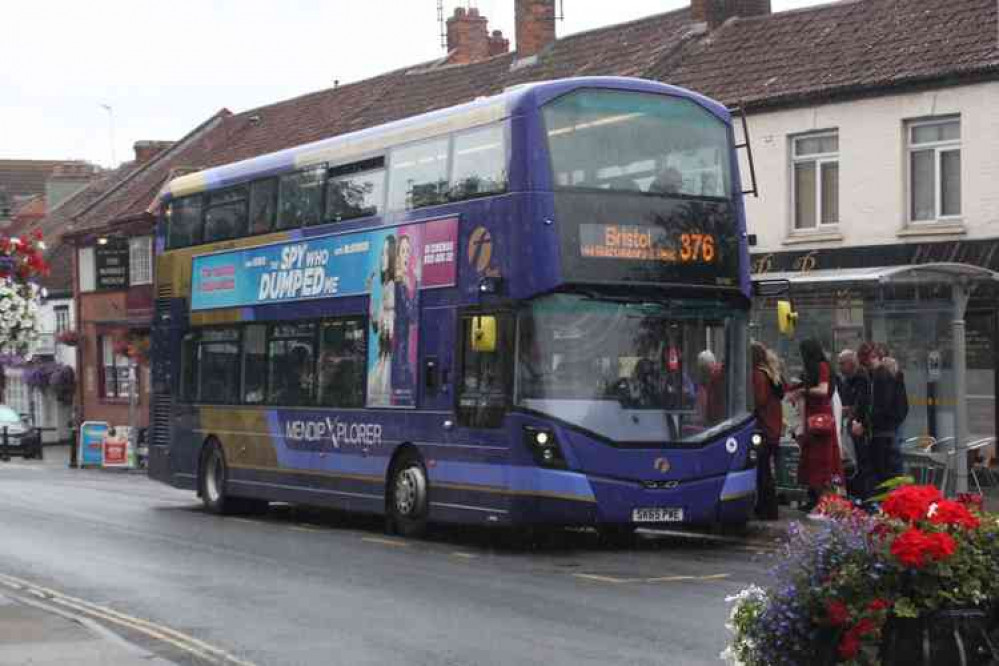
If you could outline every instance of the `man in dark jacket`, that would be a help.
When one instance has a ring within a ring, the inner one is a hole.
[[[894,476],[898,476],[904,473],[902,454],[902,432],[901,428],[907,416],[909,409],[904,374],[899,367],[895,358],[885,357],[882,362],[884,366],[893,377],[895,390],[893,405],[894,415],[896,419],[895,436],[889,462],[889,468]]]
[[[899,391],[896,378],[883,362],[884,350],[874,349],[870,355],[869,365],[871,378],[871,455],[874,483],[876,485],[892,477],[892,452],[895,447],[896,433],[906,415],[900,412]]]
[[[854,445],[856,470],[847,483],[849,495],[860,498],[868,497],[872,488],[872,471],[870,455],[870,379],[866,369],[858,363],[857,353],[847,349],[840,353],[838,359],[840,375],[840,395],[844,410],[847,431]]]

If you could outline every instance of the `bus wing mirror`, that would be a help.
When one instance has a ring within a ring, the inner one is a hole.
[[[791,302],[787,300],[781,300],[777,302],[778,329],[781,334],[790,337],[794,335],[795,329],[798,319],[798,313],[794,310]]]
[[[470,345],[472,350],[479,353],[491,353],[496,351],[496,318],[493,316],[477,316],[472,318],[472,325],[470,331],[471,336]]]

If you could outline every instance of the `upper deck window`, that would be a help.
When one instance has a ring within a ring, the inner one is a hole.
[[[420,142],[392,150],[390,184],[390,210],[409,210],[437,204],[444,203],[448,185],[448,165],[449,139],[445,137]]]
[[[204,223],[204,241],[209,242],[232,239],[246,235],[247,225],[247,210],[246,187],[234,187],[207,195],[206,207]]]
[[[200,195],[176,199],[171,203],[168,211],[169,221],[169,247],[174,248],[186,247],[201,242],[202,210],[202,199]]]
[[[384,158],[378,158],[331,168],[327,185],[326,217],[334,221],[338,221],[367,216],[377,215],[383,207],[385,178]]]
[[[287,229],[318,224],[322,220],[321,211],[322,189],[325,172],[324,168],[320,167],[281,176],[279,183],[279,199],[277,229]]]
[[[564,96],[548,104],[544,111],[555,186],[559,188],[606,190],[695,197],[728,198],[730,194],[731,148],[727,125],[704,108],[687,99],[654,94],[601,90],[582,90]]]
[[[503,126],[498,124],[474,130],[455,136],[454,143],[454,166],[450,196],[452,200],[465,199],[503,192],[507,185],[507,157],[505,147]]]

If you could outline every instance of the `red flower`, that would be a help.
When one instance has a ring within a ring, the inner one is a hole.
[[[970,530],[977,529],[980,524],[979,519],[972,514],[964,504],[948,500],[942,500],[930,509],[930,522],[934,524],[952,526],[959,526]]]
[[[928,558],[934,561],[940,561],[950,557],[957,551],[957,544],[953,537],[946,533],[934,533],[926,535],[926,554]]]
[[[878,612],[890,608],[892,604],[888,601],[882,598],[878,598],[869,603],[867,609],[871,612]]]
[[[860,647],[860,641],[858,636],[851,631],[847,631],[842,637],[838,647],[838,652],[841,658],[845,660],[851,660],[858,654]]]
[[[849,633],[853,633],[860,637],[871,635],[876,631],[876,624],[871,618],[861,618],[851,629]]]
[[[36,229],[31,233],[31,237],[35,240],[40,242],[43,238],[43,233],[41,229]]]
[[[903,565],[914,568],[920,568],[929,561],[939,561],[950,557],[956,552],[957,542],[947,533],[925,533],[916,528],[910,528],[895,539],[890,548],[891,552]]]
[[[826,613],[828,617],[829,624],[833,626],[842,626],[846,624],[850,621],[850,612],[845,603],[839,600],[827,601],[826,608]]]
[[[912,522],[925,518],[931,505],[943,499],[939,490],[933,486],[903,486],[891,492],[882,506],[884,513],[892,517]]]

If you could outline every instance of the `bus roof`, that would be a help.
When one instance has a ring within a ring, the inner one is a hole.
[[[579,77],[549,81],[531,82],[511,87],[494,96],[477,99],[471,102],[410,117],[192,173],[171,180],[160,193],[160,202],[225,187],[254,179],[305,168],[328,162],[344,163],[376,156],[392,146],[434,137],[495,122],[514,114],[519,104],[530,95],[537,95],[536,104],[542,104],[551,98],[581,87],[605,87],[651,92],[665,92],[692,99],[727,121],[729,116],[723,106],[696,93],[677,87],[646,80],[621,77]]]

